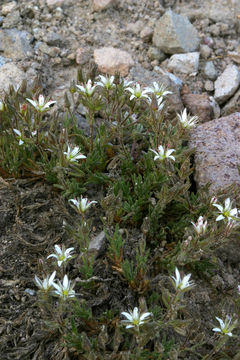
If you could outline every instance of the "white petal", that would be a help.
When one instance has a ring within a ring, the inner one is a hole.
[[[218,204],[212,204],[213,206],[217,207],[220,212],[223,212],[223,206],[222,206]]]
[[[226,218],[222,215],[219,215],[216,219],[216,221],[219,221],[224,219]]]
[[[227,198],[225,201],[225,209],[230,208],[231,207],[231,203],[230,198]]]
[[[222,319],[221,319],[217,317],[216,318],[220,324],[222,330],[224,328],[225,326],[225,325]]]
[[[56,274],[56,271],[54,271],[50,277],[49,280],[49,285],[51,285],[52,284]]]
[[[68,288],[68,281],[69,283],[68,277],[69,276],[65,275],[63,281],[63,286],[64,288]]]
[[[140,321],[142,321],[146,318],[153,315],[151,314],[153,313],[147,312],[145,313],[143,313],[140,317]]]
[[[35,281],[36,285],[40,288],[42,288],[42,282],[35,274]]]
[[[51,257],[57,258],[59,257],[55,254],[50,254],[47,258],[47,259]]]
[[[125,312],[121,312],[122,315],[126,317],[129,321],[132,321],[133,319],[131,315],[129,313]]]
[[[212,331],[218,332],[222,332],[223,331],[219,328],[213,328]]]
[[[44,104],[44,96],[43,95],[39,95],[39,99],[38,100],[39,106],[41,106],[41,108]]]
[[[19,142],[20,147],[21,145],[25,143],[20,139]]]
[[[66,255],[69,255],[72,250],[73,252],[74,248],[72,247],[70,248],[68,248],[65,252]]]
[[[17,129],[13,129],[14,132],[19,136],[21,136],[21,132]]]
[[[36,101],[35,101],[31,99],[26,98],[26,100],[30,102],[37,110],[38,108]]]
[[[54,247],[57,254],[58,253],[60,256],[62,254],[62,250],[60,246],[59,245],[55,245]]]

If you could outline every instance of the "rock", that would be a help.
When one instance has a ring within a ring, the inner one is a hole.
[[[132,33],[136,35],[139,35],[142,30],[144,27],[144,22],[140,20],[139,20],[134,23],[129,23],[126,28],[126,31]]]
[[[165,60],[167,56],[159,49],[155,47],[150,47],[148,51],[148,55],[151,61],[152,60],[159,60],[157,61],[161,62]]]
[[[203,72],[206,78],[207,78],[214,81],[215,79],[216,81],[217,75],[217,71],[212,61],[208,61],[208,63],[207,61],[204,67]]]
[[[190,135],[190,147],[196,148],[195,159],[195,172],[194,177],[198,186],[202,186],[211,181],[210,192],[213,193],[230,185],[235,183],[240,185],[240,177],[238,169],[240,161],[240,113],[234,113],[229,116],[216,119],[200,125],[193,129]]]
[[[92,6],[94,11],[101,11],[106,9],[114,5],[115,1],[116,0],[92,0]]]
[[[86,64],[90,59],[91,57],[90,51],[88,49],[84,48],[78,48],[76,51],[76,57],[75,55],[76,62],[77,64],[82,65]]]
[[[20,14],[19,10],[14,11],[10,12],[7,16],[3,21],[3,22],[2,28],[9,29],[7,28],[11,29],[18,26],[18,25],[21,20]]]
[[[41,42],[39,45],[38,49],[43,53],[46,54],[51,57],[54,57],[60,53],[60,49],[57,47],[50,47],[46,44]]]
[[[94,60],[98,67],[98,68],[101,72],[113,75],[116,73],[114,72],[118,72],[122,75],[120,76],[125,76],[129,73],[129,68],[133,66],[134,62],[131,56],[128,52],[116,48],[108,47],[104,47],[99,49],[94,50]]]
[[[183,16],[176,14],[169,9],[157,22],[154,30],[153,39],[153,44],[159,48],[165,53],[170,54],[193,52],[197,50],[199,46],[200,42],[197,31],[194,27],[185,16]]]
[[[145,26],[141,32],[140,31],[140,35],[141,39],[145,42],[147,42],[151,41],[153,34],[153,29],[151,27],[147,26],[146,27]]]
[[[214,96],[216,100],[219,104],[222,104],[234,94],[238,88],[240,84],[240,73],[237,66],[232,64],[229,64],[221,75],[219,76],[215,82],[215,91]]]
[[[53,32],[48,33],[46,40],[47,45],[54,46],[58,46],[59,48],[62,44],[63,40],[61,35],[57,33],[52,31]]]
[[[15,29],[8,29],[6,30],[0,30],[0,51],[3,52],[3,55],[10,58],[14,60],[20,60],[26,57],[32,52],[32,48],[30,44],[32,39],[32,35],[25,31],[19,31]]]
[[[209,100],[213,111],[214,116],[212,117],[215,119],[219,118],[221,114],[221,110],[218,104],[214,98],[213,96],[209,96]]]
[[[15,1],[11,1],[13,2],[10,2],[6,4],[4,4],[2,5],[1,14],[5,16],[12,12],[17,6],[17,3]]]
[[[7,63],[0,67],[0,96],[3,96],[5,91],[8,91],[10,85],[12,85],[16,88],[17,88],[21,85],[22,81],[26,78],[25,74],[16,64],[12,63]]]
[[[214,118],[213,110],[211,104],[211,103],[207,94],[194,94],[190,92],[189,88],[185,85],[181,91],[182,101],[184,105],[191,114],[194,115],[198,116],[199,120],[199,123],[203,123],[209,121]]]
[[[187,74],[197,73],[199,64],[199,52],[191,52],[193,53],[179,54],[172,55],[168,62],[167,68],[171,71],[176,72]]]
[[[95,258],[100,255],[105,246],[106,242],[106,236],[104,231],[101,231],[97,236],[90,241],[88,249],[88,252],[92,254],[93,253]]]
[[[222,116],[226,116],[238,111],[239,111],[240,107],[240,88],[234,95],[227,103],[223,108],[221,114]]]
[[[59,7],[61,7],[64,3],[65,2],[69,0],[46,0],[46,3],[49,8],[52,9]]]
[[[214,83],[212,81],[208,80],[204,83],[204,87],[206,91],[210,92],[214,91]]]
[[[11,61],[12,60],[1,56],[0,57],[0,67],[7,63]]]
[[[206,59],[210,57],[212,52],[212,50],[208,45],[204,44],[203,43],[200,47],[200,54],[202,58]]]

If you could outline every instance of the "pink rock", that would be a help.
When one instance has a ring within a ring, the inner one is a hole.
[[[46,0],[47,4],[48,7],[52,9],[57,7],[61,7],[66,0]]]
[[[116,48],[108,47],[104,47],[99,49],[94,50],[94,60],[97,65],[99,70],[104,73],[112,75],[114,75],[115,72],[119,72],[121,76],[125,76],[129,73],[129,68],[133,66],[134,62],[131,56],[128,52]]]
[[[114,4],[115,0],[92,0],[92,6],[94,11],[100,11],[108,8]]]

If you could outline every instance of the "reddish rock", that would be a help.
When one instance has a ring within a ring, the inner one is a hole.
[[[120,72],[121,76],[125,76],[128,74],[129,70],[134,64],[134,62],[131,56],[128,52],[116,48],[108,47],[104,47],[99,49],[94,50],[94,60],[97,65],[99,70],[104,73],[114,75],[115,72]]]
[[[238,168],[240,163],[240,113],[238,112],[226,117],[219,118],[200,125],[191,131],[191,135],[190,146],[196,148],[195,159],[195,180],[198,186],[201,186],[211,182],[210,191],[213,193],[218,190],[226,188],[226,187],[235,183],[240,186],[240,177]]]
[[[112,6],[115,2],[115,0],[92,0],[92,6],[94,11],[101,11],[106,9]]]

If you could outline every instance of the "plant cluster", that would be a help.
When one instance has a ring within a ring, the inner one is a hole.
[[[80,354],[82,359],[175,359],[178,355],[195,358],[210,359],[223,350],[228,339],[233,337],[239,315],[239,295],[236,301],[236,311],[232,317],[226,316],[225,321],[218,317],[219,326],[211,329],[218,337],[209,354],[204,353],[205,337],[195,340],[191,338],[192,319],[187,313],[185,292],[197,287],[197,282],[190,280],[191,274],[181,276],[178,267],[190,269],[196,275],[209,269],[214,263],[214,252],[236,234],[239,227],[239,210],[225,193],[212,198],[208,192],[208,185],[198,190],[194,188],[192,178],[192,158],[195,150],[187,148],[189,132],[197,123],[197,118],[188,114],[186,109],[170,122],[167,115],[167,97],[171,93],[161,85],[154,82],[152,87],[143,88],[140,84],[123,79],[118,75],[107,77],[90,72],[87,76],[79,71],[77,83],[72,83],[69,93],[65,95],[65,107],[62,113],[55,110],[56,102],[45,98],[37,88],[29,90],[24,82],[18,90],[11,87],[0,105],[0,175],[5,178],[30,178],[50,184],[64,197],[77,214],[78,220],[75,225],[64,224],[72,241],[76,241],[76,246],[67,249],[63,246],[55,245],[55,252],[46,257],[55,259],[55,268],[51,275],[47,274],[51,270],[44,269],[45,276],[42,281],[35,275],[35,282],[39,290],[39,302],[47,316],[55,324],[70,352]],[[81,293],[96,294],[99,281],[108,281],[94,275],[96,258],[87,250],[91,239],[92,221],[88,213],[94,204],[99,210],[100,217],[108,242],[108,248],[105,254],[105,263],[124,288],[130,289],[135,299],[135,306],[126,305],[129,309],[109,309],[99,317],[95,317]],[[151,279],[165,273],[174,287],[164,286],[159,294],[153,291]],[[68,261],[78,257],[79,270],[77,279],[70,281],[71,271],[67,271]],[[133,229],[137,229],[140,235],[130,254],[126,250],[128,235]],[[93,188],[102,195],[96,201],[83,197]],[[83,129],[78,123],[79,109],[83,107],[87,126]],[[55,281],[56,274],[63,279]],[[173,337],[172,330],[179,336]],[[171,275],[175,269],[175,277]],[[126,318],[121,320],[120,314]]]

